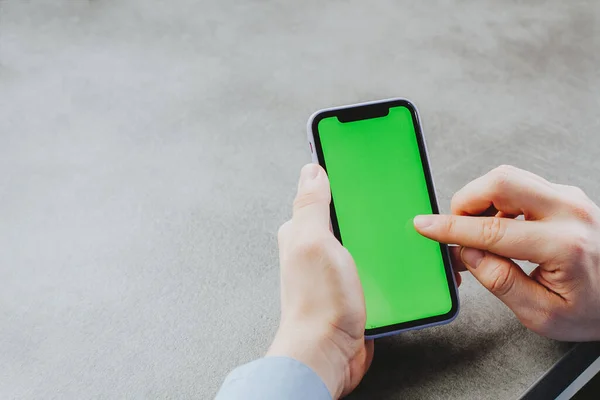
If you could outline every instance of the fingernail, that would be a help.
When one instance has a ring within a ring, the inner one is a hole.
[[[424,229],[430,226],[434,223],[435,219],[435,217],[431,215],[419,215],[414,218],[414,226],[419,229]]]
[[[303,167],[301,171],[300,182],[301,185],[308,181],[315,179],[318,175],[320,170],[320,167],[316,164],[308,164]]]
[[[472,269],[476,269],[479,265],[485,256],[484,252],[480,250],[472,248],[463,247],[460,254],[462,260],[465,265]]]

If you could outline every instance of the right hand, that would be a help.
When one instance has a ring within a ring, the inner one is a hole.
[[[574,341],[600,340],[600,209],[579,188],[551,183],[536,175],[513,167],[502,166],[468,184],[455,195],[452,201],[452,215],[429,215],[415,217],[415,227],[422,235],[440,242],[461,245],[454,255],[481,283],[508,306],[526,327],[539,334],[559,340]],[[511,259],[527,260],[539,265],[529,276]],[[523,214],[525,220],[512,219]]]

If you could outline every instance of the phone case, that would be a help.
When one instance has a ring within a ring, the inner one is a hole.
[[[415,129],[417,135],[420,135],[422,146],[424,151],[422,157],[429,166],[429,157],[425,140],[422,130],[422,125],[419,112],[416,106],[409,100],[401,97],[387,99],[334,107],[324,109],[317,111],[311,115],[307,123],[307,134],[312,162],[320,164],[316,149],[313,128],[313,123],[316,117],[321,114],[326,112],[342,110],[350,108],[384,103],[397,102],[404,102],[410,105],[414,109],[420,130]],[[366,339],[374,339],[398,334],[404,332],[414,330],[418,330],[435,326],[445,325],[453,321],[458,316],[460,309],[460,303],[458,295],[458,290],[454,273],[451,273],[452,284],[456,295],[456,309],[454,313],[450,318],[440,321],[410,327],[372,335],[366,335]],[[434,179],[429,173],[431,185],[434,193],[432,200],[437,210],[437,199]],[[444,251],[450,266],[452,268],[451,260],[448,247],[444,245]]]

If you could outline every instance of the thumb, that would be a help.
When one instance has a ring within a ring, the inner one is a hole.
[[[527,275],[516,263],[511,260],[492,253],[472,248],[463,247],[460,253],[461,260],[476,279],[486,288],[508,306],[525,325],[530,327],[538,322],[540,311],[549,308],[549,301],[546,289]]]
[[[293,206],[293,220],[295,226],[305,225],[314,228],[321,228],[329,230],[330,216],[330,212],[329,208],[331,199],[329,181],[325,172],[322,167],[317,164],[307,164],[302,168],[296,197]]]

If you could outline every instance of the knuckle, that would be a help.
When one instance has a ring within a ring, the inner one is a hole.
[[[596,205],[590,200],[586,196],[586,198],[579,197],[569,201],[568,209],[569,213],[573,216],[578,220],[583,222],[587,224],[597,226],[600,222],[600,211]]]
[[[517,168],[514,167],[510,165],[509,165],[504,164],[497,167],[491,171],[494,175],[500,178],[509,176],[517,171]]]
[[[446,219],[445,224],[445,228],[448,234],[450,234],[454,232],[455,231],[456,221],[456,217],[452,216],[450,216]]]
[[[511,173],[517,170],[517,168],[511,165],[506,164],[502,164],[494,169],[493,171],[499,172],[502,173]]]
[[[491,272],[492,280],[491,278],[489,289],[492,293],[498,297],[504,296],[511,291],[514,286],[516,279],[514,268],[508,265],[504,261],[498,260],[492,267]]]
[[[509,176],[508,172],[504,171],[496,171],[493,177],[493,184],[496,189],[497,190],[501,190],[506,187],[509,181]]]
[[[484,245],[488,248],[493,246],[499,242],[503,238],[505,231],[501,218],[489,217],[482,220],[482,230],[481,235]]]
[[[298,193],[298,194],[294,200],[293,205],[294,209],[300,209],[311,205],[318,201],[318,197],[316,192],[312,191],[306,191],[308,192]]]
[[[574,216],[575,218],[588,224],[597,226],[600,222],[600,210],[596,204],[591,200],[582,189],[578,187],[565,185],[563,193],[566,198],[564,202],[570,215]]]
[[[596,219],[595,211],[594,207],[590,203],[586,202],[579,201],[571,206],[571,211],[577,219],[590,224],[594,223]]]
[[[317,260],[323,258],[326,251],[326,247],[324,241],[318,238],[314,237],[312,238],[306,238],[298,240],[298,241],[294,247],[293,256],[297,258],[312,260]]]
[[[497,194],[503,194],[504,190],[509,186],[513,175],[514,175],[517,170],[516,168],[509,165],[501,165],[490,172],[490,175],[492,187],[492,191]]]
[[[563,239],[563,247],[566,253],[566,255],[574,260],[579,260],[586,255],[593,241],[593,236],[589,229],[584,226],[576,226],[567,233]]]

